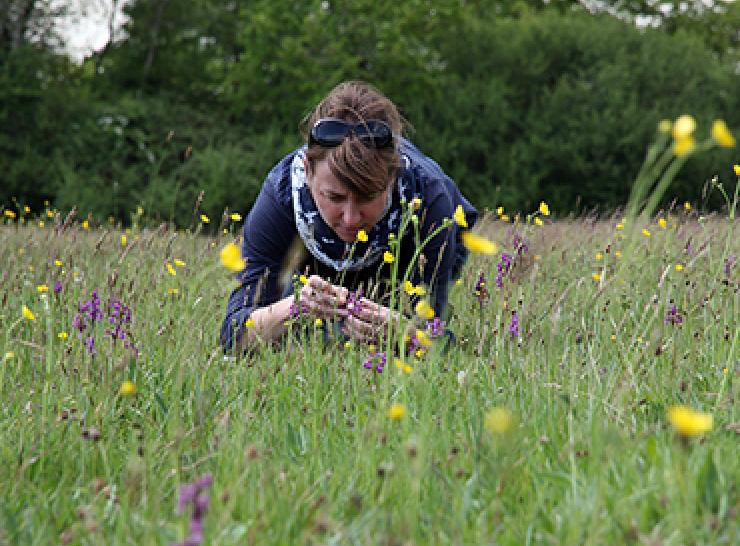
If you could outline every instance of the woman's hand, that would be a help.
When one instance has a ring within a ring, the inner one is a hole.
[[[391,312],[389,308],[365,298],[360,298],[358,304],[354,307],[353,312],[346,317],[343,325],[342,332],[352,339],[365,343],[373,343],[377,342],[387,327],[388,321],[390,317],[394,317],[397,315]]]
[[[354,340],[365,343],[376,343],[387,328],[389,317],[397,317],[397,313],[393,313],[386,307],[363,297],[359,299],[351,309],[347,309],[349,292],[346,288],[334,285],[316,275],[312,275],[308,280],[307,284],[302,287],[300,294],[300,303],[304,312],[316,317],[326,320],[343,319],[342,333]]]
[[[300,295],[300,303],[302,310],[318,318],[325,319],[332,319],[338,316],[342,316],[347,301],[348,291],[346,288],[333,285],[315,274],[308,279],[308,283],[301,288]]]

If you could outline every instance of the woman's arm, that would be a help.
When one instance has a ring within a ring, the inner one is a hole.
[[[302,287],[299,293],[299,303],[301,312],[316,318],[331,320],[345,315],[348,292],[346,288],[333,285],[313,274],[306,285]],[[286,331],[285,322],[294,316],[294,306],[295,296],[291,294],[270,305],[254,310],[250,316],[253,323],[240,338],[238,348],[243,349],[258,337],[266,341],[273,341],[279,339]]]
[[[258,310],[280,302],[284,296],[284,287],[280,286],[280,275],[284,259],[293,240],[297,236],[289,204],[278,199],[276,188],[281,172],[276,168],[268,177],[252,209],[246,218],[243,231],[244,240],[242,248],[242,255],[246,261],[246,268],[235,276],[240,284],[230,295],[225,316],[221,329],[221,344],[227,352],[236,346],[241,349],[246,345],[241,340],[245,331],[245,323],[250,317],[256,321],[252,314]],[[263,324],[279,323],[279,315],[283,308],[279,306],[268,315],[271,319]],[[273,328],[266,328],[265,334],[273,332]],[[251,333],[248,339],[254,338]]]
[[[285,333],[286,329],[285,323],[292,315],[294,296],[290,295],[281,299],[274,303],[257,309],[251,312],[249,318],[254,322],[238,338],[233,348],[239,353],[243,351],[258,338],[269,342],[277,340]]]

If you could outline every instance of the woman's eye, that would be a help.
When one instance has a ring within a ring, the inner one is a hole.
[[[335,203],[339,203],[344,201],[345,200],[345,196],[340,195],[336,194],[330,194],[326,196],[329,200]]]

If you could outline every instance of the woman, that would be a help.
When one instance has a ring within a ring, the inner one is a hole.
[[[274,341],[286,331],[284,323],[297,312],[291,275],[296,272],[308,279],[299,294],[301,312],[340,325],[342,333],[350,338],[366,341],[374,340],[392,313],[383,303],[363,296],[348,314],[346,308],[351,289],[367,294],[371,287],[389,278],[390,266],[383,257],[409,203],[420,203],[417,212],[422,240],[441,225],[461,206],[471,228],[478,214],[440,167],[401,136],[402,119],[395,105],[372,86],[351,80],[335,87],[304,122],[305,145],[284,157],[269,173],[258,197],[245,222],[242,253],[247,266],[238,276],[241,285],[231,293],[220,337],[225,350],[244,348],[255,336]],[[458,237],[456,224],[442,230],[425,247],[411,278],[414,285],[423,284],[431,295],[435,312],[439,317],[446,305],[448,284],[458,273],[467,255]],[[415,250],[414,232],[410,228],[401,238],[397,260],[401,272],[405,272]],[[249,329],[243,325],[250,318]]]

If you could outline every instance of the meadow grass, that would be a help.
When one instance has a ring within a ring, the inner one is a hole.
[[[219,249],[234,237],[135,227],[127,233],[106,225],[83,229],[79,223],[7,221],[0,229],[0,454],[0,544],[168,545],[188,536],[189,514],[175,511],[180,486],[211,473],[210,502],[204,520],[204,544],[455,544],[594,544],[737,544],[740,539],[738,489],[739,279],[730,257],[739,255],[735,222],[715,215],[700,219],[691,211],[662,216],[667,224],[617,226],[619,218],[564,219],[538,226],[507,223],[489,214],[482,230],[515,258],[499,289],[495,282],[500,257],[471,256],[460,281],[451,288],[448,323],[458,339],[447,350],[438,342],[422,358],[409,357],[410,374],[389,364],[381,375],[361,367],[370,349],[325,342],[313,332],[274,347],[264,346],[241,357],[225,356],[218,345],[218,331],[233,280],[218,262]],[[105,336],[105,319],[97,325],[95,355],[90,355],[72,323],[79,307],[96,290],[104,305],[114,295],[132,310],[126,338],[140,354]],[[713,415],[713,430],[693,438],[681,438],[668,424],[665,410],[678,403]],[[497,432],[485,420],[491,408],[501,408],[513,419]],[[478,298],[473,290],[483,271],[489,298]],[[528,249],[519,254],[511,247],[514,234],[524,238]],[[125,380],[134,382],[136,393],[126,397],[118,391]],[[518,336],[510,331],[513,310],[519,318]],[[388,412],[394,403],[404,410],[391,419]]]

